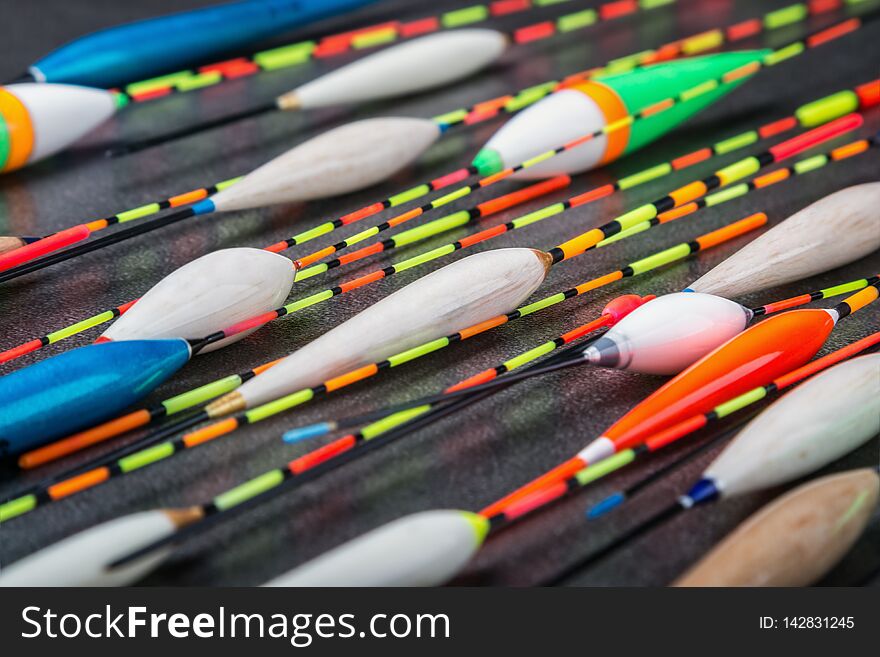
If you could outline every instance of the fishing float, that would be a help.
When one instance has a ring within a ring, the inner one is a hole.
[[[110,156],[130,154],[239,121],[275,112],[296,112],[338,106],[345,106],[399,97],[432,89],[466,78],[496,62],[507,49],[509,40],[503,32],[487,29],[468,29],[446,32],[417,38],[364,57],[279,95],[273,101],[230,114],[151,137],[122,143],[111,149]]]
[[[678,587],[733,586],[808,586],[818,581],[840,561],[856,542],[867,526],[880,498],[880,476],[876,467],[860,469],[828,476],[804,484],[769,504],[750,517],[712,551],[671,585]]]
[[[448,310],[444,326],[438,329],[429,315],[423,319],[411,312],[405,303],[412,298],[424,298],[425,280],[432,285],[439,279],[459,279],[489,259],[509,258],[516,251],[516,261],[504,268],[517,271],[534,260],[543,268],[550,265],[546,254],[529,249],[499,249],[469,256],[410,284],[319,338],[294,354],[309,351],[320,353],[325,365],[301,370],[300,380],[315,382],[292,395],[260,404],[252,402],[250,410],[183,436],[160,443],[165,438],[220,414],[229,415],[229,400],[222,397],[204,409],[120,449],[14,494],[8,502],[0,506],[0,522],[4,522],[42,504],[74,494],[107,480],[171,456],[176,452],[195,447],[291,408],[437,350],[454,342],[478,335],[502,323],[537,312],[578,294],[614,281],[615,277],[601,277],[588,282],[570,294],[556,295],[506,314],[492,314],[482,307],[453,305]],[[632,276],[684,258],[692,252],[711,247],[754,229],[766,222],[766,215],[756,215],[698,238],[687,250],[675,247],[633,264]],[[351,331],[370,336],[376,317],[402,318],[411,327],[416,321],[421,324],[418,338],[405,330],[405,338],[378,343],[357,360],[332,348],[330,361],[322,355],[326,344],[333,347],[351,340]],[[19,404],[9,413],[16,425],[8,424],[1,434],[10,436],[9,445],[22,445],[25,440],[33,443],[36,430],[53,431],[53,422],[46,423],[44,417],[26,419],[31,404]],[[68,402],[69,396],[48,410],[42,404],[43,414],[52,414],[54,422],[62,422],[57,409],[62,405],[71,407],[83,397]],[[537,288],[543,277],[533,264],[535,272],[527,287]],[[368,361],[377,354],[388,356],[385,360],[358,367],[359,361]],[[282,365],[288,357],[259,374],[263,376]],[[89,413],[100,412],[100,405],[90,404]],[[453,332],[442,328],[468,326]],[[258,376],[243,383],[242,388]],[[499,299],[491,302],[497,308]],[[502,280],[501,274],[491,274]]]
[[[524,110],[503,125],[478,153],[475,162],[490,163],[494,170],[520,162],[539,150],[528,142],[532,135],[541,135],[551,143],[560,144],[576,139],[583,134],[581,126],[624,123],[626,128],[595,139],[578,150],[571,150],[516,175],[519,180],[588,170],[603,165],[654,141],[698,111],[714,103],[730,89],[725,83],[747,79],[762,70],[790,60],[807,51],[854,32],[868,21],[876,19],[876,12],[860,18],[847,20],[771,51],[761,51],[760,57],[749,57],[749,51],[739,51],[662,63],[619,75],[601,75],[582,83],[571,84]],[[675,103],[669,98],[661,98],[650,86],[670,89],[690,88],[683,92],[685,103]],[[646,118],[662,116],[660,121],[643,121],[637,124],[630,116]],[[686,69],[691,76],[687,83],[677,77]],[[730,57],[726,67],[713,57]]]
[[[622,73],[643,64],[660,62],[683,55],[697,55],[727,42],[732,43],[765,30],[773,30],[788,26],[810,14],[812,9],[805,13],[801,11],[771,11],[763,17],[732,26],[726,30],[716,29],[665,44],[656,50],[644,51],[609,62],[606,67],[589,69],[570,75],[562,80],[553,80],[524,89],[514,94],[484,101],[467,108],[456,110],[434,117],[435,121],[445,126],[478,123],[492,118],[501,112],[513,113],[564,87],[587,80],[603,72]],[[119,223],[125,223],[151,216],[164,209],[194,203],[236,182],[238,177],[213,185],[140,206],[99,220],[83,223],[42,239],[38,244],[17,249],[15,253],[5,256],[0,249],[0,272],[4,271],[82,240],[93,233]],[[456,182],[478,172],[471,165],[361,209],[288,239],[273,246],[277,248],[288,248],[358,220]],[[811,35],[806,41],[811,47],[836,39],[859,27],[860,23],[854,18]],[[877,86],[863,85],[855,90],[863,108],[876,104],[880,95]],[[18,246],[21,239],[13,236],[6,243],[11,246]],[[825,11],[817,6],[816,11]]]
[[[150,409],[141,409],[48,446],[43,451],[26,455],[21,463],[25,467],[30,467],[111,438],[132,429],[178,413],[222,395],[237,390],[246,380],[234,374],[169,399]],[[821,249],[837,249],[848,258],[858,257],[879,246],[874,228],[857,219],[855,215],[872,207],[871,187],[854,187],[849,193],[842,193],[824,204],[826,209],[835,208],[831,216],[838,217],[838,221],[852,224],[856,233],[849,237],[842,223],[835,238]],[[603,284],[613,282],[617,277],[609,275],[545,298],[507,316],[499,316],[462,334],[470,337],[516,318],[539,311]],[[682,257],[701,244],[697,242],[686,247],[682,245],[638,262],[632,273],[662,265],[664,257]],[[457,334],[422,344],[408,354],[404,362],[418,355],[426,355],[445,345],[461,339]],[[691,203],[684,211],[671,211],[658,215],[657,224],[689,214],[706,205],[716,205],[709,195],[709,202]],[[841,257],[828,252],[827,259],[812,259],[815,273],[841,262]],[[820,212],[813,212],[811,221],[799,221],[797,228],[809,235],[813,230],[812,223],[823,224],[828,221]],[[742,187],[738,194],[780,182],[787,177],[774,174],[765,183]],[[768,255],[758,251],[752,265],[753,268],[762,266]],[[738,196],[721,192],[717,202],[724,202]],[[293,406],[304,401],[296,394],[292,394]],[[815,163],[803,168],[801,172],[816,170]],[[778,263],[777,272],[784,272],[786,263]],[[186,419],[185,423],[198,422],[198,415]],[[723,229],[715,232],[715,237],[725,237]],[[16,430],[26,431],[26,422]],[[789,239],[797,245],[797,238],[793,236]],[[245,373],[245,378],[249,381],[254,377]],[[777,228],[775,234],[786,229]],[[318,361],[310,360],[310,367]],[[373,374],[382,369],[377,366]],[[819,229],[817,235],[825,235]],[[635,232],[642,230],[637,226]],[[359,380],[356,376],[351,382]]]
[[[331,444],[295,459],[283,468],[268,472],[217,496],[210,503],[181,510],[158,510],[141,520],[142,514],[120,518],[78,534],[47,549],[46,558],[53,559],[60,553],[69,554],[73,551],[88,555],[75,573],[65,574],[65,583],[74,584],[83,577],[91,584],[122,585],[132,582],[156,567],[169,553],[174,545],[221,522],[255,507],[348,462],[393,440],[400,432],[393,431],[360,445],[360,449],[328,450]],[[485,513],[475,514],[457,512],[463,516],[460,521],[470,523],[474,529],[481,528],[482,536],[477,535],[470,540],[480,543],[490,528]],[[187,511],[186,521],[174,525],[165,520],[161,531],[152,530],[146,522]],[[147,525],[144,532],[120,533],[117,540],[118,526],[129,522]],[[155,531],[155,540],[147,545],[144,539],[146,531]],[[865,301],[851,297],[845,303],[856,305]],[[379,564],[372,564],[376,573],[388,572]],[[29,568],[32,577],[41,572],[39,568]],[[39,564],[41,552],[32,558]],[[79,548],[86,545],[90,547],[88,551]],[[105,538],[113,535],[113,541]]]
[[[597,465],[580,472],[560,486],[518,504],[497,515],[485,515],[459,509],[440,509],[414,513],[395,520],[341,545],[269,581],[266,586],[439,586],[460,574],[490,536],[549,506],[553,502],[595,481]],[[786,387],[828,368],[880,342],[880,334],[874,334],[872,342],[861,341],[834,352],[778,380]],[[653,474],[646,479],[657,479]],[[719,437],[728,437],[726,431]],[[670,471],[667,465],[662,472]]]
[[[755,156],[748,157],[718,171],[714,175],[680,188],[653,204],[647,204],[581,236],[584,249],[590,248],[606,237],[629,230],[649,228],[651,224],[647,216],[699,197],[701,192],[730,184],[769,164],[791,157],[828,139],[857,127],[863,119],[858,115],[847,115],[783,142]],[[494,228],[416,256],[396,265],[362,275],[356,279],[293,302],[278,310],[279,316],[293,313],[415,266],[421,266],[448,253],[486,240],[606,196],[614,191],[614,186],[607,185],[513,220],[502,229]],[[128,317],[132,301],[0,353],[0,362],[11,360],[120,316],[123,310]],[[864,152],[873,142],[864,141],[838,148],[823,158],[795,166],[794,173],[801,172]],[[138,320],[122,318],[122,323],[134,329],[127,334],[143,338],[170,336],[177,337],[178,325],[167,323],[163,332],[146,332],[137,329]],[[732,190],[718,195],[713,201],[729,200],[730,196],[746,193],[752,188],[739,186]],[[653,178],[657,171],[668,171],[673,165],[661,165],[650,169],[652,175],[637,175],[635,182],[642,183]],[[176,305],[187,306],[183,299],[173,296],[162,302],[165,310]],[[635,185],[618,183],[617,187],[629,187]],[[570,240],[565,246],[573,246],[577,240]],[[182,337],[202,337],[202,333]],[[689,158],[700,161],[704,158],[702,153],[700,158]],[[180,288],[187,289],[189,284],[182,284]],[[199,299],[201,304],[206,303],[206,298]],[[679,216],[684,216],[690,212],[686,210]],[[697,209],[688,204],[690,210]]]
[[[66,148],[103,124],[126,102],[124,96],[113,92],[73,85],[20,83],[0,87],[0,173],[7,173],[42,160]],[[0,253],[23,246],[25,242],[13,236],[0,237]]]
[[[764,490],[793,481],[819,469],[860,447],[880,432],[880,379],[876,376],[880,365],[880,355],[872,354],[835,365],[787,393],[754,418],[707,467],[700,479],[681,495],[610,543],[566,568],[554,580],[554,584],[597,562],[622,545],[642,536],[682,513],[695,507]],[[758,386],[753,393],[760,398],[767,394],[767,386]],[[670,438],[658,433],[651,438],[668,444]],[[740,396],[730,400],[735,408],[744,402]]]
[[[501,0],[452,10],[433,16],[427,16],[409,21],[394,20],[327,36],[320,39],[293,43],[237,58],[126,85],[123,90],[136,103],[208,87],[264,72],[280,70],[303,64],[314,59],[323,60],[446,30],[469,28],[495,17],[524,14],[550,3],[541,0],[511,3]],[[643,0],[639,2],[609,2],[594,8],[579,10],[553,19],[515,29],[511,35],[516,43],[527,43],[559,33],[566,33],[672,3],[676,0]],[[806,15],[813,16],[830,12],[839,8],[814,1],[805,12],[775,10],[767,15],[767,25],[748,25],[732,31],[733,39],[746,27],[750,28],[749,35],[760,32],[761,28],[772,29],[802,21]],[[555,5],[571,0],[556,0]]]
[[[734,337],[705,356],[668,382],[621,418],[571,458],[485,508],[484,514],[494,515],[526,497],[553,486],[586,467],[613,457],[621,451],[644,442],[645,438],[694,415],[707,412],[723,401],[748,391],[804,364],[819,350],[838,322],[876,299],[878,282],[876,282],[827,310],[809,309],[792,310],[768,318]]]
[[[592,482],[613,472],[619,468],[646,456],[683,438],[692,433],[725,419],[747,407],[762,401],[772,394],[779,392],[824,369],[856,354],[870,350],[875,351],[880,343],[880,333],[875,333],[807,364],[766,384],[726,401],[704,414],[696,415],[650,437],[643,444],[620,453],[613,462],[605,461],[600,473],[595,466],[589,466],[576,475],[578,482],[585,481]],[[589,507],[586,513],[588,519],[598,518],[618,508],[635,493],[643,489],[648,482],[644,479],[624,490],[616,491]]]
[[[0,274],[1,283],[186,219],[210,214],[325,198],[365,188],[391,176],[426,150],[445,131],[445,124],[423,119],[387,117],[359,121],[335,128],[273,159],[221,191],[176,212],[37,260],[16,266]],[[756,73],[768,51],[746,51],[713,55],[669,63],[584,83],[591,92],[608,97],[624,92],[619,86],[649,85],[653,93],[636,95],[630,100],[647,104],[633,115],[622,101],[606,114],[596,114],[567,141],[546,141],[556,136],[533,132],[534,115],[525,128],[512,131],[529,142],[529,156],[515,159],[523,147],[516,142],[495,143],[494,136],[463,171],[468,178],[474,169],[483,179],[444,195],[444,204],[506,178],[515,178],[529,168],[538,167],[581,146],[591,151],[591,162],[580,158],[572,172],[580,172],[621,156],[630,137],[644,134],[637,146],[651,142]],[[677,69],[667,88],[681,90],[671,96],[661,91],[657,76],[669,76],[671,66]],[[504,167],[500,155],[513,147],[518,152],[506,155],[513,165]],[[610,135],[615,136],[613,153],[603,156]],[[651,96],[664,105],[651,108]],[[653,126],[649,134],[644,126]]]
[[[536,492],[505,509],[504,516],[506,520],[517,518],[529,512],[536,503],[543,506],[586,485],[591,484],[608,475],[682,439],[695,432],[727,418],[765,399],[855,355],[868,351],[875,351],[880,343],[880,333],[874,333],[781,376],[768,383],[720,403],[708,412],[695,415],[649,437],[643,442],[595,465],[585,467],[561,483]],[[617,509],[633,495],[643,489],[658,478],[652,474],[622,490],[615,491],[587,509],[586,518],[593,520]],[[752,417],[747,417],[730,430],[726,430],[707,443],[704,447],[728,438],[739,431]],[[669,468],[676,469],[679,463],[671,463]],[[689,461],[691,453],[683,458]]]
[[[53,51],[33,64],[17,80],[40,83],[57,82],[97,87],[111,87],[144,77],[161,73],[232,50],[306,24],[368,4],[373,0],[241,0],[236,2],[138,21],[101,30],[75,40]]]
[[[499,393],[511,378],[503,375],[563,348],[578,339],[601,328],[610,329],[583,349],[579,355],[554,365],[559,368],[587,364],[618,368],[646,374],[665,375],[676,374],[730,336],[735,335],[744,315],[748,321],[772,313],[864,289],[880,280],[876,276],[853,281],[752,308],[746,308],[710,294],[685,299],[673,294],[660,297],[661,303],[630,317],[636,309],[657,296],[626,300],[625,313],[607,306],[599,317],[446,388],[442,392],[355,417],[326,421],[289,430],[283,436],[285,442],[293,443],[322,436],[340,429],[363,425],[366,433],[388,430],[417,417],[424,417],[420,427],[441,417],[430,415],[448,401],[487,390]],[[657,349],[657,344],[666,349],[685,349],[685,354],[669,354]],[[692,326],[699,321],[707,323],[699,332],[694,332]],[[623,464],[633,455],[617,458]],[[487,397],[482,395],[474,401],[481,401]]]
[[[432,410],[435,406],[471,392],[470,387],[478,387],[482,391],[488,387],[484,385],[501,374],[519,367],[520,359],[513,359],[510,364],[493,369],[494,376],[485,380],[463,382],[447,388],[440,394],[428,396],[412,402],[408,402],[351,417],[317,423],[289,430],[283,436],[284,442],[295,443],[318,437],[343,429],[347,429],[370,424],[366,429],[368,433],[373,429],[389,429],[396,425],[399,417],[404,421],[413,418],[412,409],[419,407],[419,413],[423,410]],[[655,298],[655,295],[640,296],[632,294],[619,296],[607,303],[599,317],[564,334],[552,342],[552,350],[560,348],[588,335],[596,333],[603,333],[614,326],[635,309]],[[506,377],[500,385],[504,385],[512,381],[511,377]],[[551,349],[542,345],[541,349]],[[521,364],[526,364],[524,357]]]

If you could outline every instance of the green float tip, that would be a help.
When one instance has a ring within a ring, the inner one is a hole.
[[[483,176],[491,175],[502,170],[504,167],[500,154],[495,149],[483,148],[478,153],[473,160],[472,165],[478,170],[478,175]]]
[[[117,110],[122,108],[126,106],[130,103],[130,99],[128,95],[117,91],[112,91],[113,99]]]
[[[481,515],[469,512],[463,511],[462,514],[465,519],[469,521],[474,530],[476,544],[481,546],[489,531],[490,525],[489,520],[485,517]]]

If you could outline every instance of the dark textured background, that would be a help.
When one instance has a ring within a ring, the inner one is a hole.
[[[255,585],[329,548],[403,514],[438,507],[479,508],[569,455],[663,382],[659,377],[581,368],[523,384],[215,530],[187,545],[145,584]],[[39,234],[243,173],[323,129],[357,118],[387,114],[427,117],[550,79],[711,27],[748,18],[787,2],[680,1],[679,5],[513,50],[495,68],[453,87],[396,102],[361,108],[264,117],[112,162],[95,155],[108,140],[137,136],[262,102],[345,61],[335,58],[132,107],[77,151],[0,179],[0,232]],[[676,291],[746,243],[742,239],[691,260],[527,318],[247,430],[2,525],[0,561],[7,563],[93,524],[140,509],[196,503],[313,447],[288,447],[279,440],[283,429],[324,418],[348,415],[428,393],[556,335],[597,314],[606,301],[620,294]],[[501,120],[457,130],[397,179],[371,190],[323,202],[239,213],[182,224],[4,285],[0,291],[0,347],[5,348],[140,295],[163,276],[211,249],[243,245],[261,246],[463,164],[500,125]],[[763,73],[657,145],[597,173],[579,177],[566,196],[789,113],[801,103],[878,75],[880,24]],[[605,481],[490,541],[462,581],[485,584],[528,584],[545,578],[634,524],[698,475],[714,450],[667,478],[616,515],[588,526],[581,515],[587,503],[663,464],[677,453],[674,449]],[[878,178],[877,154],[871,153],[661,228],[554,269],[542,292],[558,290],[761,209],[775,222],[836,189]],[[774,489],[690,513],[635,542],[572,581],[587,585],[665,585],[758,507],[782,492]],[[9,79],[49,49],[87,31],[122,21],[209,3],[202,0],[1,1],[0,9],[0,79]],[[406,273],[268,326],[239,345],[199,357],[149,399],[154,402],[227,373],[240,371],[290,352],[426,271]],[[711,169],[704,166],[621,194],[486,244],[480,248],[520,245],[546,248]],[[875,518],[865,537],[824,583],[845,584],[874,579],[880,562],[880,518]],[[742,300],[753,305],[879,271],[877,254],[846,268]],[[359,13],[361,26],[393,16],[414,18],[455,6],[451,2],[382,3]],[[450,240],[446,237],[298,286],[295,297]],[[826,345],[832,350],[877,329],[880,305],[843,322]],[[828,468],[834,471],[878,463],[878,439]],[[774,47],[804,34],[800,24],[741,45]],[[23,476],[4,466],[0,494],[6,494],[50,470]],[[537,20],[535,13],[497,20],[498,27],[515,27]],[[593,4],[572,2],[539,12],[551,16]],[[89,343],[95,332],[64,342],[62,348]],[[504,222],[525,211],[519,208],[486,223]],[[49,349],[14,364],[18,367],[53,353]],[[867,119],[872,130],[880,128],[880,111]],[[813,30],[834,20],[824,17],[809,24]],[[330,26],[355,26],[353,20],[329,21]],[[740,157],[739,153],[712,163],[711,168]]]

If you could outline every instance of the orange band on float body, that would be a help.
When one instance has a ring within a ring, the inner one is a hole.
[[[0,171],[5,172],[21,168],[26,164],[32,152],[34,144],[34,137],[33,128],[30,116],[26,107],[16,96],[0,86],[0,112],[8,130],[10,143],[8,156]]]
[[[594,81],[588,81],[569,87],[583,93],[592,99],[599,107],[605,118],[606,125],[612,124],[626,117],[629,113],[625,105],[616,92],[604,84]],[[628,144],[630,136],[630,125],[606,134],[607,142],[605,152],[597,166],[603,165],[620,157]]]

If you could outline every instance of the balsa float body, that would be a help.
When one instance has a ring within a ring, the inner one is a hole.
[[[312,200],[352,192],[375,184],[392,176],[424,152],[442,134],[437,124],[429,120],[397,117],[386,117],[358,121],[330,130],[284,153],[256,169],[235,184],[196,204],[199,213],[230,211]]]
[[[542,152],[619,122],[702,82],[717,79],[732,70],[760,61],[769,51],[743,51],[697,57],[649,66],[623,74],[600,77],[559,90],[525,110],[509,121],[487,142],[473,162],[482,170],[494,171],[515,165]],[[690,117],[716,101],[744,80],[740,79],[719,85],[716,89],[650,117],[635,121],[629,126],[616,130],[516,174],[520,180],[580,172],[609,163],[659,138]]]
[[[434,34],[402,43],[364,57],[309,82],[276,98],[274,102],[255,107],[204,122],[192,124],[154,136],[125,143],[113,150],[113,155],[135,152],[274,111],[291,111],[350,105],[398,97],[438,87],[466,77],[494,62],[506,49],[508,41],[504,34],[490,29],[464,29]]]
[[[543,281],[550,266],[550,256],[532,249],[514,248],[494,250],[468,256],[427,275],[394,293],[295,352],[276,365],[209,406],[209,410],[224,408],[229,412],[258,405],[319,383],[326,379],[381,360],[389,356],[512,310],[538,288]]]
[[[781,285],[852,262],[880,249],[880,216],[876,213],[880,203],[880,181],[849,187],[826,196],[801,210],[750,243],[694,282],[689,289],[713,294],[722,289],[726,295],[737,296],[748,293],[756,286],[768,287],[763,278],[772,274],[772,285]],[[828,251],[828,244],[836,244],[839,248]],[[817,271],[816,259],[822,262],[822,269]]]
[[[747,425],[712,463],[687,495],[690,504],[716,498],[741,495],[782,484],[814,471],[852,451],[880,432],[880,353],[859,357],[837,365],[802,384],[779,399]]]
[[[281,109],[308,109],[365,102],[415,93],[444,85],[466,77],[482,69],[498,59],[508,46],[508,39],[503,33],[488,29],[462,29],[427,36],[403,43],[367,56],[307,83],[279,97],[277,102]]]
[[[785,586],[808,586],[819,580],[849,551],[869,522],[880,498],[880,478],[874,469],[862,469],[825,477],[806,483],[769,504],[748,519],[672,585],[680,587]]]
[[[115,113],[124,97],[109,91],[69,85],[21,83],[0,87],[0,172],[10,172],[46,158],[66,148],[102,124]]]
[[[195,340],[279,307],[289,295],[294,279],[294,272],[290,259],[264,250],[249,248],[234,248],[215,251],[190,262],[170,274],[154,286],[104,332],[99,340],[114,341],[179,337]],[[252,328],[206,346],[200,353],[206,353],[240,340],[257,329]]]

